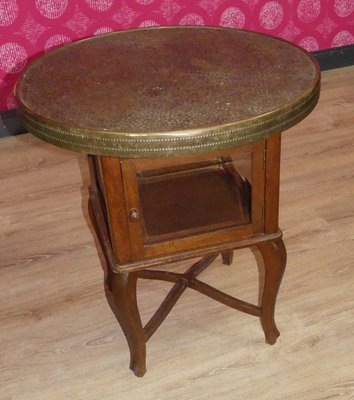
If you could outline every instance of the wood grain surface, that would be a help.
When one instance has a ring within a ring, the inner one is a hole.
[[[303,400],[354,399],[354,130],[354,66],[323,73],[323,88],[319,105],[308,118],[283,136],[280,200],[280,223],[288,253],[287,268],[277,301],[276,318],[281,334],[275,347],[266,344],[257,318],[237,312],[191,290],[185,293],[159,330],[148,343],[148,373],[139,380],[127,369],[129,354],[125,339],[109,306],[111,301],[104,289],[104,273],[89,222],[87,207],[89,174],[86,160],[83,156],[48,145],[29,135],[0,139],[0,400],[60,399],[111,400],[200,400],[204,399]],[[199,278],[245,301],[257,302],[258,271],[252,254],[247,250],[238,250],[231,266],[222,265],[221,256]],[[139,304],[143,321],[147,321],[171,286],[168,282],[139,281]],[[183,271],[191,262],[176,264],[173,271]]]

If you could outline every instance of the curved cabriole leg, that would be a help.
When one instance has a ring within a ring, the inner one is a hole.
[[[98,228],[95,214],[93,208],[93,201],[90,196],[88,202],[88,209],[91,222],[94,229],[96,233],[96,235],[100,243],[102,251],[104,247],[102,244],[102,239],[99,233],[99,229]],[[113,273],[111,269],[109,261],[105,252],[104,250],[103,254],[105,258],[107,271],[106,269],[106,283],[108,287],[109,290],[112,291],[112,285]],[[91,187],[90,188],[90,192],[96,190]]]
[[[115,303],[118,321],[124,333],[128,343],[130,351],[130,368],[136,376],[141,377],[146,373],[146,348],[144,331],[142,325],[138,308],[137,303],[136,286],[137,288],[137,274],[133,272],[129,273],[125,272],[126,273],[116,273],[112,274],[112,290]]]
[[[107,270],[106,283],[109,290],[110,291],[112,292],[112,285],[114,273],[112,271],[108,263],[107,264]]]
[[[286,250],[282,239],[256,244],[262,256],[265,270],[264,273],[264,283],[261,308],[261,316],[260,318],[266,341],[269,344],[274,344],[280,334],[276,326],[274,316],[276,300],[279,289],[285,269],[286,263]]]

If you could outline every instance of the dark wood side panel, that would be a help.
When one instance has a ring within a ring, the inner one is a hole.
[[[281,134],[270,136],[266,141],[266,149],[265,168],[266,172],[265,187],[265,233],[276,233],[278,230],[279,196],[280,168],[281,135]]]
[[[131,248],[130,245],[128,223],[127,213],[125,205],[125,197],[122,174],[121,165],[119,158],[105,157],[100,157],[99,163],[100,161],[103,182],[104,182],[107,206],[107,210],[109,217],[110,231],[114,255],[119,264],[123,264],[132,260]]]

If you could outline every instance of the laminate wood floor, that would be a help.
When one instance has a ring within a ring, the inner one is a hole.
[[[187,291],[159,330],[148,343],[148,371],[143,379],[136,378],[128,369],[129,355],[125,339],[108,304],[103,283],[103,272],[86,212],[88,175],[85,157],[53,147],[27,134],[0,140],[0,400],[58,399],[113,400],[199,400],[203,399],[302,400],[354,399],[354,101],[354,66],[323,73],[323,89],[319,105],[307,119],[283,135],[280,218],[288,253],[288,265],[278,299],[276,317],[281,336],[275,346],[265,344],[258,318],[236,312],[193,291]],[[232,295],[256,302],[258,281],[255,261],[248,249],[236,252],[233,266],[223,266],[219,258],[200,277]],[[148,319],[170,287],[168,283],[141,281],[139,285],[139,302],[144,322]],[[190,262],[173,266],[175,270],[183,270]]]

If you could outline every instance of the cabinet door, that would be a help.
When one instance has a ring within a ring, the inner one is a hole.
[[[190,158],[174,158],[159,160],[121,160],[121,166],[126,204],[126,211],[129,221],[129,234],[135,259],[150,258],[167,255],[182,251],[191,251],[205,247],[216,246],[261,232],[263,228],[263,219],[262,212],[264,200],[264,168],[263,163],[264,141],[254,145],[228,151]]]

